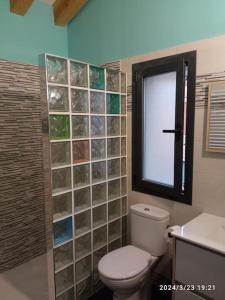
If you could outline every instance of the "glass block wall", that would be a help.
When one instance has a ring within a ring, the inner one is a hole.
[[[102,286],[98,277],[97,264],[102,256],[111,251],[126,244],[127,236],[127,161],[126,148],[127,138],[126,134],[127,118],[126,104],[127,100],[126,91],[126,74],[75,61],[49,55],[46,55],[47,83],[49,110],[49,126],[51,149],[52,184],[54,214],[53,219],[53,229],[56,299],[63,300],[86,299]]]

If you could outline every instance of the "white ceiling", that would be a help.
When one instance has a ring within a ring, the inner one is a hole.
[[[51,5],[56,1],[54,0],[38,0],[45,3]]]

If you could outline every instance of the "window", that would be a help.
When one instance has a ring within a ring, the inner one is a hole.
[[[133,80],[133,105],[132,150],[133,154],[132,163],[132,180],[133,190],[158,196],[189,204],[192,204],[192,177],[193,155],[194,114],[196,63],[196,51],[186,53],[135,64],[134,63],[132,72]]]

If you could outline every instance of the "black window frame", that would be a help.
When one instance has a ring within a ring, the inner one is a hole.
[[[191,205],[192,201],[193,162],[194,132],[195,104],[196,69],[196,51],[193,51],[184,53],[152,60],[139,63],[132,65],[132,190],[157,196]],[[142,178],[143,171],[142,167],[143,151],[143,105],[144,101],[143,92],[143,81],[145,77],[176,71],[177,73],[175,124],[175,130],[183,130],[185,83],[185,72],[186,66],[188,66],[187,85],[186,127],[185,167],[185,181],[184,190],[182,190],[182,172],[183,138],[183,134],[175,134],[174,175],[174,188],[164,185],[147,181]]]

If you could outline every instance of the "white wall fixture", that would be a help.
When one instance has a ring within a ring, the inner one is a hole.
[[[127,156],[126,152],[127,130],[127,115],[126,74],[76,61],[45,54],[48,99],[49,107],[49,129],[51,148],[52,176],[52,185],[54,214],[53,235],[55,270],[56,299],[85,299],[101,287],[97,271],[98,260],[107,252],[126,244],[127,234]]]
[[[225,81],[219,81],[215,82],[209,84],[208,108],[207,128],[207,132],[206,143],[207,151],[212,152],[216,152],[225,153]]]

